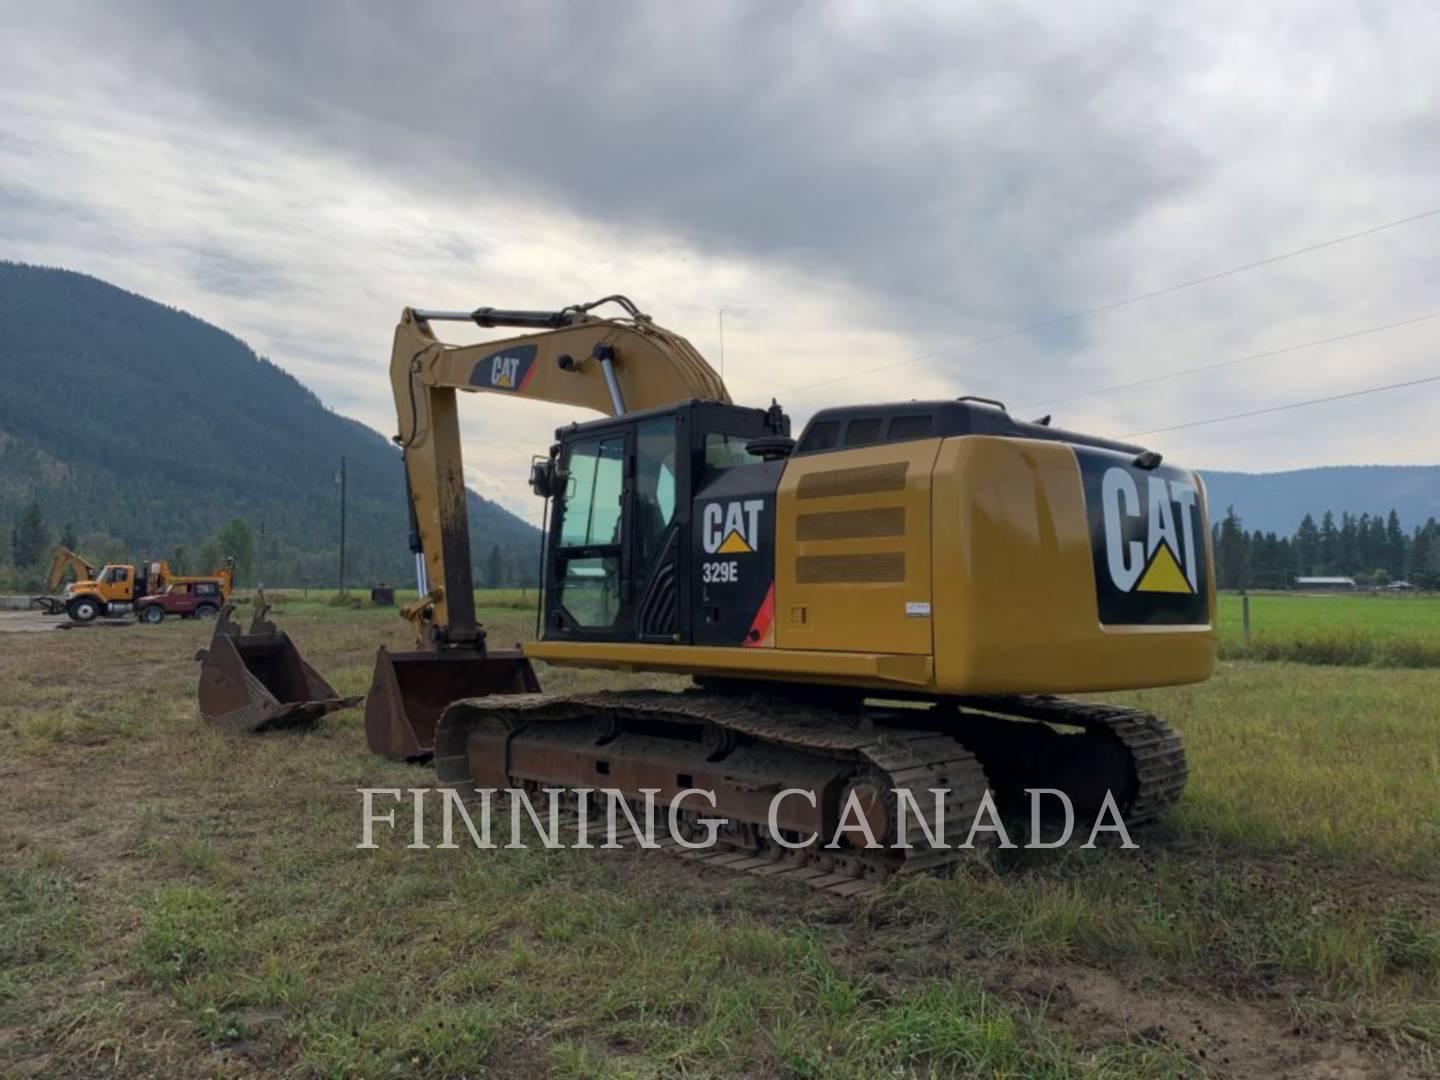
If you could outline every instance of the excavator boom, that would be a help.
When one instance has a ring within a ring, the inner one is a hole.
[[[457,392],[499,394],[585,408],[603,415],[616,416],[693,399],[729,403],[729,395],[719,375],[684,338],[657,325],[625,298],[617,296],[552,312],[478,308],[469,312],[406,308],[395,331],[390,370],[410,502],[412,550],[416,558],[419,599],[401,611],[411,622],[419,650],[407,653],[380,652],[366,706],[367,733],[373,750],[394,758],[424,757],[431,751],[438,715],[451,700],[476,694],[534,691],[539,688],[528,662],[517,650],[487,650],[475,613],[468,516],[456,398]],[[539,332],[464,346],[443,344],[432,329],[435,323],[456,321]],[[617,304],[624,314],[610,319],[597,316],[596,307]]]
[[[469,537],[455,392],[493,393],[580,407],[613,416],[695,399],[729,403],[723,380],[686,339],[655,324],[625,299],[616,297],[628,314],[609,320],[590,313],[604,300],[551,313],[479,308],[470,313],[406,308],[395,333],[390,370],[398,420],[397,442],[404,452],[414,524],[412,547],[423,556],[423,582],[430,597],[415,620],[417,643],[468,646],[477,642]],[[485,327],[549,327],[537,333],[466,346],[445,345],[436,338],[431,323],[463,320]]]
[[[88,580],[93,578],[96,569],[94,565],[67,547],[60,545],[54,551],[50,568],[47,576],[46,591],[52,593],[59,589],[67,571],[72,572],[76,581]]]
[[[97,571],[95,565],[65,546],[59,544],[54,550],[45,585],[45,595],[30,598],[32,606],[48,614],[55,615],[62,614],[66,608],[65,597],[56,595],[68,571],[76,583],[92,579]]]

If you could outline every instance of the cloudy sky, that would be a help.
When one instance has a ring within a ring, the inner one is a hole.
[[[725,376],[737,401],[764,404],[775,394],[798,422],[826,404],[970,393],[1002,398],[1026,416],[1052,410],[1062,425],[1118,436],[1439,374],[1440,246],[1440,213],[1079,319],[1053,320],[1440,209],[1440,8],[1432,2],[955,4],[655,3],[36,3],[0,1],[0,257],[77,269],[194,313],[235,333],[311,386],[329,405],[390,435],[395,427],[386,374],[391,329],[403,305],[551,307],[622,291],[720,365],[719,312],[724,311]],[[1405,389],[1145,437],[1170,457],[1196,466],[1264,471],[1323,463],[1440,463],[1440,381]],[[476,396],[468,402],[467,452],[473,487],[532,518],[525,464],[566,410]],[[1215,363],[1219,370],[1092,392]],[[1408,324],[1292,351],[1294,347],[1398,323]]]

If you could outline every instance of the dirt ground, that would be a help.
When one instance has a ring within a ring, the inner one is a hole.
[[[871,1076],[875,1075],[1413,1077],[1435,1075],[1440,1037],[1440,884],[1431,872],[1348,851],[1343,840],[1237,842],[1204,801],[1142,832],[1140,852],[999,856],[856,903],[689,863],[658,852],[408,852],[403,828],[376,852],[357,852],[358,787],[427,785],[425,770],[370,758],[356,712],[335,715],[314,731],[240,740],[207,730],[194,712],[195,652],[210,628],[180,623],[0,637],[0,788],[6,793],[0,840],[5,928],[0,933],[0,1073],[11,1076],[121,1075]],[[282,619],[341,693],[364,692],[373,645],[404,642],[390,618],[299,610]],[[1294,680],[1292,668],[1250,665],[1232,678]],[[547,683],[597,685],[606,675],[545,672]]]

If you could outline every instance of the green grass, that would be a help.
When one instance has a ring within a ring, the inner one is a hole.
[[[1184,804],[1174,813],[1178,829],[1204,831],[1223,842],[1242,844],[1254,850],[1303,846],[1312,850],[1440,878],[1440,673],[1223,662],[1216,677],[1203,685],[1112,696],[1157,712],[1184,733],[1192,774]]]
[[[381,761],[366,753],[358,710],[333,715],[312,732],[230,739],[204,727],[194,711],[195,651],[209,627],[176,621],[154,628],[13,636],[0,643],[0,770],[9,800],[0,835],[0,1072],[313,1076],[914,1076],[1109,1077],[1202,1075],[1227,1053],[1234,1076],[1305,1070],[1317,1050],[1352,1053],[1365,1065],[1426,1073],[1440,1062],[1440,672],[1225,662],[1209,684],[1124,696],[1166,716],[1186,735],[1193,775],[1185,800],[1158,824],[1137,832],[1140,851],[1006,852],[947,876],[898,882],[878,903],[850,903],[640,852],[407,851],[408,832],[379,830],[380,850],[358,852],[359,787],[428,785],[429,770]],[[393,611],[333,607],[289,601],[277,616],[307,657],[344,693],[365,691],[375,644],[405,645],[406,629]],[[542,669],[546,689],[676,683],[662,678]],[[486,616],[493,641],[527,637],[532,624],[526,611],[490,606]]]
[[[1298,595],[1278,593],[1254,593],[1250,595],[1251,634],[1248,644],[1243,631],[1243,598],[1238,593],[1221,593],[1219,599],[1219,626],[1222,657],[1235,659],[1282,660],[1323,665],[1401,667],[1440,667],[1440,597],[1429,595],[1344,594],[1328,595]]]
[[[1328,666],[1404,668],[1440,668],[1440,597],[1429,595],[1346,594],[1314,595],[1251,593],[1251,636],[1247,645],[1242,626],[1242,597],[1237,593],[1219,594],[1220,655],[1226,659],[1281,661]],[[277,618],[298,614],[311,619],[350,622],[357,617],[381,620],[394,617],[399,606],[414,599],[414,590],[396,590],[396,608],[371,606],[367,591],[353,590],[343,602],[335,590],[271,590],[269,596]],[[532,589],[480,589],[475,592],[478,613],[484,620],[506,619],[521,627],[532,625],[538,593]],[[239,615],[247,619],[254,594],[248,590],[237,593]]]

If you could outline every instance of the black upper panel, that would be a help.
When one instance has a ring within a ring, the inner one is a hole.
[[[837,407],[818,411],[807,425],[794,452],[804,454],[937,437],[984,435],[1039,439],[1107,449],[1134,455],[1143,451],[1139,446],[1014,419],[1000,407],[975,401],[943,400]]]

